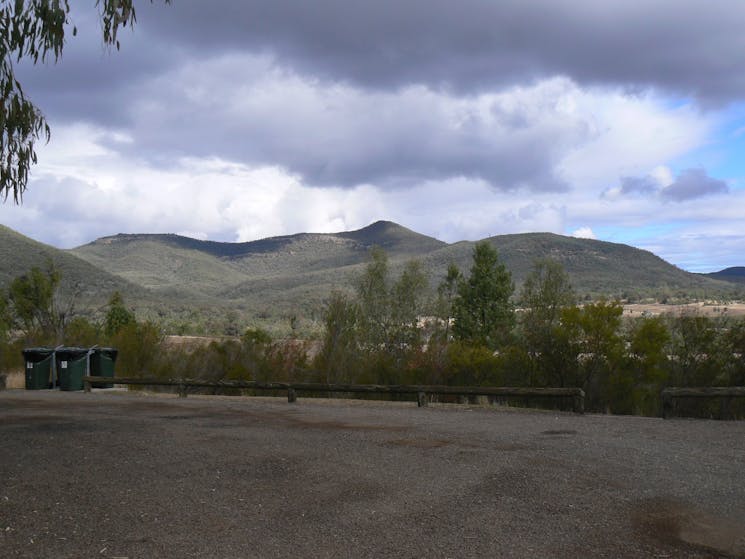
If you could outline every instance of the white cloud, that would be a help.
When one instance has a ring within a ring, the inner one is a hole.
[[[354,229],[385,218],[450,242],[508,233],[545,231],[595,237],[612,228],[645,226],[666,221],[741,222],[741,191],[707,199],[707,205],[684,200],[671,208],[658,199],[643,203],[620,195],[619,176],[648,176],[660,187],[675,183],[670,162],[707,143],[718,116],[700,113],[684,105],[675,107],[652,93],[631,96],[609,89],[583,89],[563,77],[470,97],[418,87],[394,92],[370,92],[343,85],[331,86],[277,70],[266,60],[257,58],[236,78],[233,65],[193,66],[169,84],[157,79],[143,87],[153,95],[136,105],[136,123],[132,128],[109,130],[82,124],[55,126],[53,142],[40,148],[40,161],[22,207],[0,206],[0,221],[41,241],[68,247],[119,232],[189,232],[198,237],[237,242],[304,231],[327,232]],[[296,168],[315,167],[315,177],[368,176],[370,180],[314,188]],[[184,77],[196,79],[186,94],[190,102],[180,108],[175,97]],[[225,92],[217,104],[211,93],[215,87]],[[192,142],[201,134],[199,150]]]
[[[578,238],[596,239],[597,238],[593,231],[590,227],[581,227],[571,232],[571,236]]]

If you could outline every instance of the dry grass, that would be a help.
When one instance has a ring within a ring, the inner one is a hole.
[[[678,316],[689,314],[697,314],[710,317],[725,316],[733,316],[740,317],[745,316],[745,303],[740,302],[736,303],[717,304],[701,302],[682,305],[667,305],[659,303],[641,304],[628,304],[624,305],[624,315],[629,316],[655,316],[663,314],[671,314]]]
[[[6,389],[25,389],[25,378],[23,370],[13,370],[8,372],[5,381]]]

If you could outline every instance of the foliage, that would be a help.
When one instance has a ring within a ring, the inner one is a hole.
[[[489,349],[482,345],[475,345],[460,341],[454,341],[448,348],[448,368],[444,380],[445,384],[475,386],[483,384],[499,385],[498,373],[500,369],[498,357]]]
[[[536,261],[522,288],[520,299],[521,310],[520,321],[521,341],[531,359],[529,383],[541,382],[564,387],[569,380],[571,374],[576,368],[576,353],[573,349],[568,336],[569,330],[563,326],[564,312],[567,308],[574,306],[575,299],[569,279],[562,265],[556,261],[544,259]]]
[[[473,265],[468,278],[459,280],[458,292],[453,305],[453,333],[457,339],[479,344],[494,349],[506,344],[510,339],[515,321],[514,309],[510,299],[514,290],[511,274],[499,260],[497,251],[487,242],[481,242],[476,244],[473,250]]]
[[[324,313],[324,334],[322,348],[316,359],[316,366],[323,375],[323,381],[327,383],[347,383],[352,381],[352,374],[359,360],[358,322],[359,312],[357,305],[341,292],[334,291],[328,301]]]
[[[16,78],[14,64],[26,59],[35,64],[49,60],[57,61],[61,57],[70,23],[70,0],[17,0],[5,2],[0,9],[0,88],[2,95],[0,106],[0,121],[2,128],[0,139],[0,194],[6,198],[11,191],[15,202],[19,203],[27,184],[29,167],[36,163],[35,142],[40,138],[50,139],[50,129],[42,113],[25,95],[20,83]],[[133,0],[95,0],[100,12],[104,44],[119,47],[117,33],[120,28],[133,25],[136,19]],[[76,28],[72,27],[72,34],[76,35]]]
[[[315,360],[315,366],[327,381],[350,379],[354,368],[357,378],[369,382],[392,382],[401,371],[407,369],[409,360],[420,351],[423,341],[419,321],[426,303],[428,282],[420,264],[415,261],[408,261],[397,280],[391,280],[387,254],[378,247],[371,249],[369,262],[364,270],[355,280],[355,297],[351,299],[339,292],[335,292],[327,302],[323,316],[324,320],[323,346]]]
[[[419,326],[419,318],[425,303],[426,290],[428,285],[427,279],[422,270],[421,264],[417,261],[408,261],[398,280],[394,283],[390,291],[390,339],[386,342],[398,350],[417,347],[421,344],[421,330]]]
[[[101,341],[101,333],[98,327],[85,317],[78,316],[69,321],[65,329],[64,338],[64,344],[68,346],[91,347],[95,345],[100,345]]]
[[[725,347],[724,351],[727,356],[731,356],[728,362],[727,369],[727,384],[735,386],[745,386],[745,319],[732,323],[725,335]]]
[[[66,325],[72,316],[75,300],[75,296],[70,297],[66,304],[61,304],[58,290],[61,274],[50,260],[45,271],[36,267],[32,268],[28,273],[18,277],[10,283],[9,296],[13,314],[29,343],[46,343],[57,344],[62,342]]]
[[[385,344],[389,337],[391,309],[391,300],[389,296],[389,273],[388,258],[385,252],[378,247],[374,247],[370,253],[371,259],[364,271],[357,280],[356,285],[357,303],[360,309],[360,317],[359,328],[361,341],[370,349],[379,347]]]
[[[659,389],[666,384],[669,376],[667,346],[670,339],[670,334],[662,317],[643,317],[635,321],[630,332],[629,347],[627,358],[626,374],[615,380],[611,409],[614,413],[656,413],[658,393]]]
[[[12,325],[12,320],[11,311],[7,295],[4,291],[0,290],[0,341],[6,341]]]
[[[266,331],[259,328],[248,328],[242,337],[242,344],[246,358],[247,372],[251,380],[262,381],[268,381],[272,372],[268,369],[268,357],[270,352],[272,341],[271,337]]]
[[[122,327],[110,340],[111,345],[119,350],[117,361],[117,371],[120,376],[147,376],[155,369],[162,352],[163,335],[160,329],[155,323],[147,321],[145,322],[132,322]]]
[[[583,388],[587,394],[586,408],[601,411],[606,409],[611,399],[612,385],[620,372],[621,362],[624,350],[624,341],[621,334],[623,308],[617,301],[611,302],[601,300],[584,306],[567,308],[563,314],[564,327],[569,334],[576,358],[575,374],[571,376],[570,384]]]
[[[685,314],[670,321],[669,329],[671,336],[669,353],[672,357],[670,365],[670,382],[677,386],[707,386],[720,385],[726,382],[725,366],[722,360],[726,357],[725,346],[725,340],[721,333],[723,331],[713,319],[696,314]]]
[[[356,318],[357,338],[363,350],[374,352],[383,349],[392,354],[399,354],[403,351],[420,343],[418,320],[422,310],[427,286],[427,281],[419,263],[415,261],[408,261],[398,280],[392,282],[386,253],[381,249],[376,247],[371,250],[371,260],[356,282],[356,303],[359,313]]]
[[[126,308],[124,304],[123,297],[119,291],[115,291],[112,295],[108,303],[108,310],[105,317],[104,332],[110,338],[114,336],[123,328],[136,322],[134,313]]]

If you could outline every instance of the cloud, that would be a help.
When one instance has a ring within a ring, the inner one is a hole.
[[[700,141],[707,131],[706,119],[685,108],[670,109],[654,96],[624,96],[615,91],[581,89],[571,81],[559,78],[477,95],[461,95],[415,86],[389,92],[367,90],[347,85],[329,84],[277,68],[269,57],[235,54],[207,60],[197,60],[159,76],[143,77],[138,83],[137,93],[120,110],[127,113],[105,147],[161,167],[185,157],[217,158],[254,167],[277,166],[310,186],[353,188],[364,184],[386,189],[410,188],[422,182],[465,178],[484,181],[499,191],[559,192],[604,178],[621,157],[625,166],[647,167]],[[629,134],[640,136],[629,143]]]
[[[47,242],[66,247],[117,232],[186,232],[217,240],[245,240],[300,231],[340,231],[386,218],[449,241],[528,231],[593,233],[602,239],[651,244],[671,223],[699,239],[730,239],[738,233],[706,233],[725,223],[733,231],[743,222],[738,138],[745,92],[745,6],[725,0],[668,2],[648,0],[593,4],[580,0],[464,0],[460,3],[432,0],[363,2],[359,0],[215,1],[179,0],[168,6],[146,2],[138,4],[138,24],[121,35],[122,50],[110,53],[102,48],[94,3],[76,3],[71,16],[80,33],[68,41],[60,64],[18,68],[27,93],[44,111],[52,126],[52,142],[41,147],[24,207],[0,206],[0,217],[8,225]],[[662,256],[675,253],[673,234],[658,247]],[[628,237],[631,230],[648,232],[648,237]]]
[[[654,193],[659,189],[659,185],[655,178],[649,175],[642,177],[621,177],[620,195],[639,194],[646,195]]]
[[[256,57],[233,56],[206,64],[194,64],[150,82],[131,108],[133,143],[130,148],[143,157],[215,156],[252,165],[279,165],[309,185],[352,187],[371,183],[383,188],[409,187],[421,181],[465,177],[484,180],[497,189],[564,190],[567,186],[554,169],[567,150],[586,138],[588,130],[582,114],[566,110],[561,101],[580,95],[575,85],[565,80],[552,80],[527,88],[513,88],[503,92],[460,98],[418,86],[392,92],[373,92],[346,86],[330,86],[273,69],[269,61]],[[233,72],[236,66],[244,69],[239,77]]]
[[[664,201],[682,202],[707,196],[730,193],[730,189],[725,181],[710,177],[703,168],[691,168],[682,170],[674,180],[668,169],[660,166],[650,174],[638,177],[630,176],[621,178],[619,187],[611,188],[604,191],[601,196],[608,199],[639,196],[648,198],[657,197]]]
[[[679,202],[693,199],[716,194],[725,194],[730,191],[725,181],[713,178],[707,175],[704,169],[687,169],[681,172],[673,183],[663,188],[660,193],[663,198],[674,201]]]
[[[679,0],[672,11],[669,2],[644,0],[591,5],[581,0],[544,0],[528,3],[518,0],[463,0],[456,5],[446,0],[381,0],[373,3],[362,0],[273,1],[269,0],[212,0],[208,10],[200,0],[181,0],[168,9],[140,10],[139,23],[141,32],[188,50],[192,57],[234,51],[269,53],[281,66],[328,81],[350,83],[365,88],[393,90],[415,84],[461,91],[481,91],[558,75],[567,76],[581,85],[604,85],[643,88],[653,87],[696,96],[707,102],[722,102],[741,96],[745,88],[745,59],[740,55],[745,46],[741,30],[745,24],[745,5],[727,0]]]
[[[590,227],[581,227],[572,232],[571,236],[578,238],[595,239],[597,238],[593,231]]]

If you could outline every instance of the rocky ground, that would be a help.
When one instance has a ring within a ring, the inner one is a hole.
[[[106,557],[110,558],[191,557],[688,557],[745,557],[745,423],[588,415],[461,406],[418,408],[413,404],[299,399],[295,405],[279,398],[169,397],[107,391],[84,393],[8,390],[0,393],[0,557]]]

